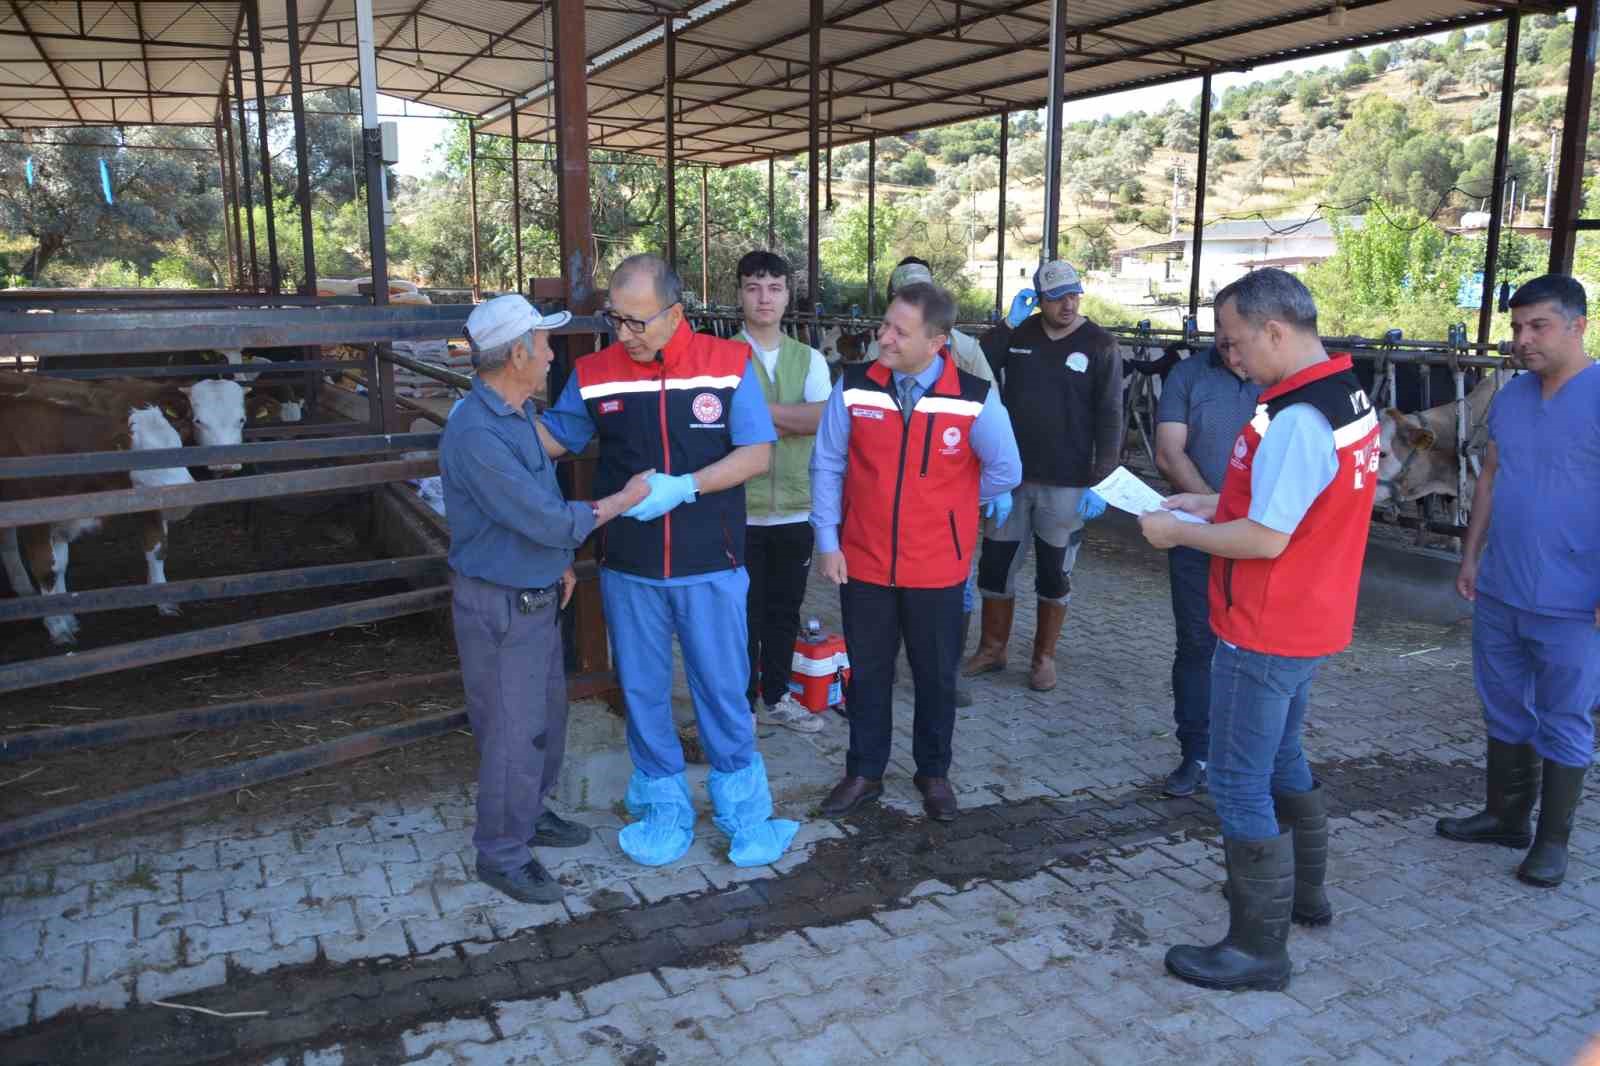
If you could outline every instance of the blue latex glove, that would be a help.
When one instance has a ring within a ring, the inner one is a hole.
[[[996,530],[1004,526],[1013,508],[1013,501],[1012,494],[1008,491],[1000,494],[982,505],[982,513],[984,517],[993,519]]]
[[[1101,516],[1107,508],[1107,504],[1105,500],[1091,489],[1086,489],[1080,498],[1076,513],[1086,521],[1092,520]]]
[[[692,474],[674,475],[655,473],[648,476],[649,494],[644,500],[623,512],[625,516],[642,521],[651,521],[664,515],[683,503],[691,501],[696,497],[696,485]]]
[[[1016,328],[1031,315],[1033,311],[1038,305],[1037,293],[1028,287],[1017,293],[1014,297],[1006,319],[1008,325],[1012,328]]]

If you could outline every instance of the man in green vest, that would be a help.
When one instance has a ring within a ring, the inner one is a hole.
[[[811,734],[823,728],[824,716],[811,713],[789,694],[791,663],[813,550],[809,465],[816,432],[832,383],[821,353],[782,332],[781,321],[790,301],[790,266],[780,255],[759,249],[743,256],[738,265],[739,291],[744,324],[739,337],[750,344],[755,368],[779,436],[768,471],[746,482],[746,568],[750,579],[747,605],[750,672],[748,694],[760,722]]]

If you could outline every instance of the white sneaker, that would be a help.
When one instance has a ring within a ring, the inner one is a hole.
[[[758,718],[764,724],[780,726],[804,733],[816,733],[824,727],[824,716],[815,714],[795,700],[791,694],[785,693],[777,704],[768,705],[763,701],[757,701],[759,705]]]

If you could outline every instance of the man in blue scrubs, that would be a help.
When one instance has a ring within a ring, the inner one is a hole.
[[[1544,887],[1558,886],[1566,874],[1568,838],[1596,741],[1592,712],[1600,698],[1600,368],[1585,354],[1586,294],[1570,275],[1545,275],[1521,286],[1511,299],[1514,352],[1529,372],[1506,381],[1488,412],[1490,442],[1478,482],[1456,587],[1474,605],[1474,667],[1487,733],[1487,809],[1471,817],[1440,819],[1436,831],[1453,840],[1531,848],[1516,874],[1522,881]],[[1529,832],[1536,793],[1541,804],[1536,836]]]

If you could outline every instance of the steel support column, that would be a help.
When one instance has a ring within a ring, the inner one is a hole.
[[[473,301],[481,301],[482,295],[480,268],[480,246],[478,200],[478,180],[476,142],[477,134],[476,129],[469,122],[469,203],[471,234],[471,285]]]
[[[219,170],[219,182],[223,203],[224,238],[228,256],[227,283],[230,289],[237,288],[237,248],[234,238],[235,217],[228,182],[228,164],[222,128],[222,115],[226,110],[223,102],[215,119],[213,127]]]
[[[1191,281],[1189,299],[1189,313],[1191,317],[1197,315],[1200,291],[1200,271],[1203,241],[1205,202],[1209,160],[1209,144],[1212,104],[1212,75],[1206,74],[1202,79],[1200,125],[1191,259]]]
[[[241,163],[244,213],[248,236],[250,256],[250,286],[252,291],[259,292],[261,288],[259,264],[253,208],[253,198],[250,165],[248,125],[244,105],[242,73],[242,61],[239,51],[235,49],[232,56],[233,66],[234,93],[239,134],[238,139],[238,152]]]
[[[664,18],[664,59],[665,67],[663,112],[664,118],[666,202],[665,207],[665,259],[676,271],[678,263],[677,250],[676,180],[675,109],[676,54],[673,19],[670,15]]]
[[[702,165],[701,170],[700,190],[701,254],[702,261],[701,280],[701,299],[704,306],[710,307],[709,237],[708,169]]]
[[[377,86],[373,26],[372,0],[356,0],[357,48],[361,103],[373,303],[380,305],[388,304],[386,240],[383,206],[385,181],[380,130],[376,102]]]
[[[769,251],[776,251],[775,204],[775,160],[769,157],[768,162],[767,185],[767,246]]]
[[[1574,225],[1582,215],[1584,161],[1596,69],[1597,35],[1600,31],[1600,0],[1580,0],[1577,9],[1567,87],[1566,106],[1561,142],[1549,265],[1550,273],[1570,272],[1574,259],[1577,232]]]
[[[820,150],[820,100],[821,30],[823,19],[823,0],[809,0],[808,91],[809,128],[808,153],[807,297],[810,301],[814,322],[818,306],[820,238],[819,233],[818,171]]]
[[[1046,124],[1044,255],[1046,261],[1056,259],[1059,254],[1059,226],[1061,199],[1062,129],[1067,21],[1067,0],[1053,0],[1050,21],[1050,60]]]
[[[826,111],[826,137],[824,174],[825,182],[824,210],[831,212],[833,208],[832,187],[833,118],[834,99],[833,76],[833,69],[830,65],[828,72],[827,106]]]
[[[585,0],[553,0],[556,63],[555,106],[557,179],[560,230],[561,274],[567,285],[567,308],[576,314],[587,314],[595,309],[595,259],[589,179],[588,117],[586,71]]]
[[[284,10],[288,43],[288,60],[290,68],[290,84],[297,171],[297,194],[300,201],[300,212],[303,264],[303,291],[314,299],[317,294],[317,284],[312,213],[309,154],[307,140],[303,87],[300,66],[300,41],[297,6],[297,0],[284,0]]]
[[[524,265],[521,224],[520,170],[520,141],[518,115],[516,102],[513,98],[510,117],[512,200],[512,218],[514,234],[514,292],[523,293]]]
[[[1494,295],[1498,265],[1498,247],[1502,232],[1506,182],[1516,82],[1517,55],[1520,39],[1520,15],[1513,13],[1507,19],[1495,153],[1493,165],[1492,194],[1478,323],[1477,340],[1480,344],[1487,342],[1492,328],[1495,306]]]
[[[249,45],[254,57],[255,96],[260,160],[262,197],[264,211],[268,256],[268,291],[275,295],[280,293],[281,273],[277,249],[271,174],[270,170],[271,162],[263,69],[263,49],[260,29],[259,0],[247,0],[245,8]]]
[[[868,158],[867,237],[866,294],[866,312],[870,318],[875,312],[875,299],[876,277],[875,269],[876,253],[875,212],[876,204],[876,137],[868,139]]]
[[[1006,239],[1008,168],[1009,111],[1002,111],[1000,121],[999,165],[998,172],[997,239],[995,310],[997,315],[1004,314],[1003,295],[1006,267]]]

